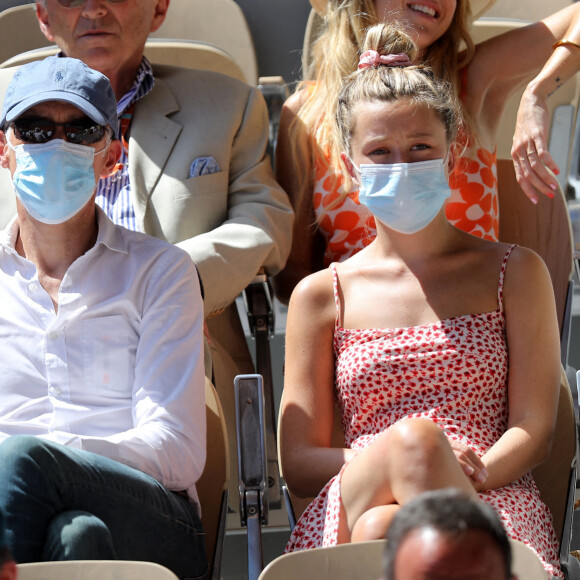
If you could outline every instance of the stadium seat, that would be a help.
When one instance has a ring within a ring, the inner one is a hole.
[[[383,577],[383,554],[385,547],[386,540],[375,541],[341,545],[294,552],[280,556],[269,564],[259,576],[259,580],[293,580],[297,578],[315,578],[319,580],[377,580]],[[513,562],[512,569],[519,580],[545,580],[546,576],[543,566],[533,551],[524,544],[516,540],[510,540]]]
[[[167,568],[153,563],[134,561],[83,560],[79,561],[66,561],[17,564],[18,580],[177,580],[177,576]]]

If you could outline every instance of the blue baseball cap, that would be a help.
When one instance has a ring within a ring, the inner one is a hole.
[[[65,101],[77,107],[98,124],[111,126],[116,138],[118,129],[117,110],[117,102],[108,78],[99,72],[90,68],[80,60],[66,57],[52,56],[45,59],[22,65],[15,73],[7,89],[3,105],[0,127],[4,127],[30,108],[40,103],[51,101]]]

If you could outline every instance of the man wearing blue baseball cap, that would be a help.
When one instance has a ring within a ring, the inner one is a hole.
[[[3,513],[0,510],[0,580],[15,580],[17,576],[16,564],[6,543]]]
[[[149,560],[169,567],[181,578],[202,577],[207,570],[196,486],[205,464],[205,419],[203,349],[203,306],[195,266],[185,252],[168,243],[114,224],[95,203],[96,181],[114,171],[121,149],[116,133],[116,99],[108,79],[76,59],[52,57],[20,67],[7,89],[0,121],[0,165],[10,172],[18,213],[0,235],[0,368],[0,508],[5,514],[7,544],[17,562],[70,559],[116,559]]]

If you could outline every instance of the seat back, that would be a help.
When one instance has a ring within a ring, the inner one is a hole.
[[[151,35],[154,38],[191,40],[207,42],[220,48],[231,56],[243,71],[247,83],[256,86],[258,79],[258,71],[257,60],[250,30],[241,8],[234,0],[171,0],[170,6],[165,21],[158,30]]]
[[[177,576],[170,570],[158,564],[138,561],[80,560],[82,561],[60,561],[17,564],[18,580],[177,580]]]
[[[36,15],[36,5],[33,3],[12,7],[0,12],[0,37],[2,40],[0,43],[0,64],[14,55],[34,49],[53,45],[51,44],[40,30]]]
[[[560,561],[566,563],[570,550],[570,539],[574,506],[574,497],[576,482],[577,435],[576,416],[572,397],[566,374],[562,368],[560,384],[558,410],[552,449],[546,460],[532,471],[535,480],[543,501],[551,509],[556,533],[560,542]]]
[[[553,200],[541,195],[537,205],[532,204],[525,195],[517,183],[512,161],[498,159],[498,179],[500,218],[500,228],[499,237],[501,241],[520,245],[532,249],[542,257],[548,268],[553,284],[561,337],[567,331],[566,311],[569,295],[569,287],[573,272],[573,240],[571,224],[566,201],[562,190],[558,189]]]
[[[202,521],[206,535],[206,552],[212,578],[219,578],[219,571],[225,534],[225,523],[227,511],[227,493],[229,478],[229,457],[227,433],[223,410],[217,393],[211,381],[206,377],[205,388],[207,432],[207,457],[203,473],[196,485],[202,512]]]
[[[168,40],[152,38],[146,42],[144,53],[151,63],[212,71],[227,75],[246,83],[245,76],[239,65],[234,61],[232,57],[220,48],[204,42],[198,42],[186,40]],[[30,50],[13,56],[0,63],[0,69],[20,66],[36,60],[40,60],[58,53],[59,49],[54,45]]]
[[[293,580],[297,578],[316,578],[320,580],[350,580],[354,577],[358,580],[376,580],[383,577],[383,555],[386,543],[385,539],[351,544],[345,544],[324,548],[318,548],[285,554],[272,561],[261,573],[258,580]],[[516,540],[510,539],[512,554],[512,571],[519,579],[532,580],[545,580],[546,576],[543,566],[534,552],[524,544]]]
[[[544,18],[565,7],[573,3],[574,0],[552,0],[549,2],[540,1],[530,2],[523,2],[520,0],[502,0],[497,2],[485,13],[485,17],[496,18],[503,18],[524,19],[534,22]]]

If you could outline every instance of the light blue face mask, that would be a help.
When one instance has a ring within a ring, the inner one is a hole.
[[[446,200],[451,194],[445,169],[447,159],[436,159],[412,163],[380,164],[362,164],[358,170],[361,176],[360,182],[359,199],[360,203],[366,205],[371,213],[388,227],[400,233],[413,234],[426,227],[440,211]]]
[[[93,166],[94,156],[107,150],[108,146],[96,153],[92,147],[70,143],[60,139],[54,139],[43,144],[22,144],[13,146],[8,139],[8,143],[16,155],[16,167],[12,180],[18,198],[30,215],[35,219],[47,224],[59,224],[68,220],[79,212],[88,202],[96,188],[96,181]]]

